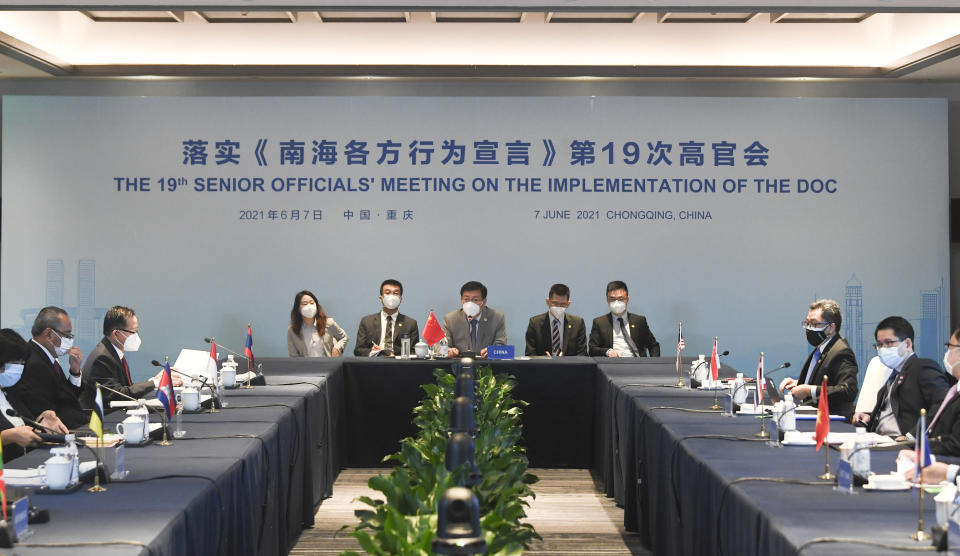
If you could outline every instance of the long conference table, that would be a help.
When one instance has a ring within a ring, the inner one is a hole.
[[[907,492],[840,493],[817,479],[824,466],[824,454],[809,447],[773,447],[754,439],[760,421],[747,415],[729,418],[705,410],[714,402],[711,393],[675,388],[674,358],[624,359],[573,357],[560,360],[541,359],[480,362],[517,378],[516,397],[524,401],[524,443],[532,467],[590,468],[602,490],[624,508],[624,528],[637,533],[655,554],[710,555],[889,554],[917,546],[906,537],[916,529],[917,499]],[[229,406],[219,412],[184,415],[185,437],[166,447],[155,444],[125,450],[129,477],[107,485],[106,493],[31,494],[32,504],[50,510],[51,522],[32,526],[34,534],[16,547],[16,554],[99,554],[206,555],[287,554],[303,528],[310,526],[342,467],[383,466],[382,458],[398,449],[400,439],[414,433],[410,413],[422,398],[421,384],[433,382],[434,369],[451,369],[452,361],[401,361],[378,358],[305,359],[261,358],[268,386],[228,391]],[[36,450],[9,463],[8,467],[34,467],[48,457],[46,450]],[[892,470],[896,452],[874,452],[872,460],[876,472]],[[932,496],[926,498],[924,520],[929,525],[935,520]],[[109,428],[122,417],[119,411],[108,416]],[[833,422],[833,430],[853,430],[846,424]],[[724,366],[720,374],[731,377],[734,371]]]

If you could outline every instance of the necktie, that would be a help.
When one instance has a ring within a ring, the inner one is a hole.
[[[58,360],[54,359],[54,364],[55,368],[62,377],[63,375],[63,370]]]
[[[121,359],[126,377],[127,382],[126,385],[128,386],[132,386],[132,382],[127,361],[126,361],[125,357],[122,357]]]
[[[631,353],[634,357],[638,356],[638,352],[637,347],[634,342],[624,324],[623,317],[618,317],[619,326],[622,334],[630,349]]]
[[[806,384],[813,384],[813,372],[818,362],[821,355],[821,353],[819,346],[814,352],[809,365],[806,371]]]
[[[479,351],[477,346],[478,338],[478,332],[479,318],[474,318],[470,320],[471,347],[475,351]]]
[[[388,315],[386,318],[386,327],[384,337],[384,350],[387,355],[392,355],[394,346],[393,337],[393,325],[392,316]]]
[[[957,386],[955,383],[948,391],[941,404],[936,414],[933,419],[929,423],[928,432],[932,430],[934,425],[937,421],[944,409],[952,399],[957,393]]]
[[[562,350],[560,338],[559,320],[553,318],[552,335],[552,346],[553,350],[552,354],[555,356],[559,356]]]
[[[890,375],[881,392],[882,392],[879,401],[874,411],[877,416],[885,409],[884,406],[889,399],[893,384],[899,373],[895,370],[893,370]]]

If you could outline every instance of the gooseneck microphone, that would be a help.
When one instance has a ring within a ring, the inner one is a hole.
[[[17,417],[24,421],[26,424],[36,429],[47,431],[42,433],[37,433],[41,440],[48,443],[65,444],[65,435],[57,433],[51,429],[33,420],[21,415],[12,408],[6,408],[5,414],[11,417]]]
[[[222,344],[218,342],[216,344],[218,348],[221,348],[234,355],[242,358],[249,361],[249,358],[242,354],[237,352]],[[205,337],[204,340],[207,343],[213,343],[215,340],[209,337]]]

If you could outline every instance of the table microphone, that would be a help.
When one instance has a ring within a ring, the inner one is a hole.
[[[56,433],[51,429],[35,421],[21,415],[11,408],[7,408],[5,412],[9,417],[18,417],[24,421],[28,426],[48,432],[37,434],[43,442],[58,444],[65,444],[65,435]]]

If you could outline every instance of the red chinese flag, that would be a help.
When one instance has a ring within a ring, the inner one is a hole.
[[[815,432],[815,438],[818,452],[820,447],[826,440],[829,433],[830,425],[830,415],[827,394],[827,378],[825,375],[820,390],[817,417]]]
[[[430,346],[432,346],[446,337],[433,311],[431,309],[427,322],[423,331],[423,340]]]

